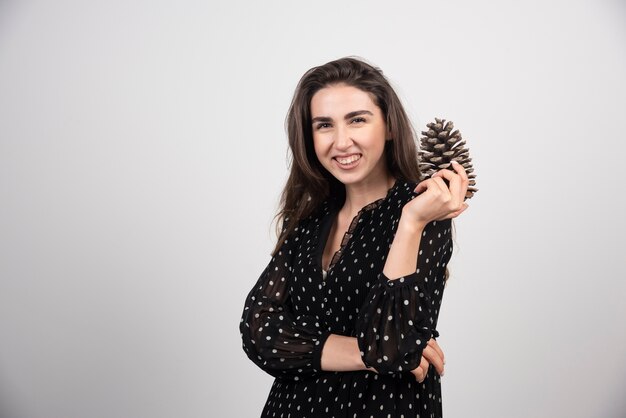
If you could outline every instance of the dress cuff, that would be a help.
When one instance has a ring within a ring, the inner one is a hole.
[[[313,356],[312,365],[313,368],[318,371],[322,371],[321,365],[321,361],[322,351],[325,343],[328,338],[332,333],[329,331],[323,331],[318,340],[316,345],[314,345],[312,356]]]
[[[422,278],[419,273],[419,269],[416,272],[403,276],[393,280],[389,278],[382,272],[379,275],[379,280],[385,287],[390,289],[399,287],[410,286],[416,284],[420,284]]]

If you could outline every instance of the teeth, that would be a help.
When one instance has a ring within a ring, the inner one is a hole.
[[[352,163],[360,159],[360,155],[352,155],[352,156],[345,158],[336,158],[336,159],[339,163],[343,165],[347,165]]]

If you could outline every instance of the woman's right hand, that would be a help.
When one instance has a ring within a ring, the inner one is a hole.
[[[428,342],[427,346],[423,349],[420,365],[415,369],[411,371],[411,372],[419,383],[422,383],[425,379],[430,365],[433,364],[439,375],[443,376],[445,360],[443,352],[439,346],[435,339],[431,338]]]
[[[468,206],[464,201],[469,184],[469,179],[462,165],[454,161],[452,165],[454,172],[448,169],[442,169],[438,171],[429,178],[420,182],[416,187],[414,193],[421,193],[405,205],[403,209],[403,216],[408,216],[411,220],[417,224],[425,225],[434,220],[441,220],[456,217],[465,210]],[[448,180],[449,186],[444,182],[444,179]]]

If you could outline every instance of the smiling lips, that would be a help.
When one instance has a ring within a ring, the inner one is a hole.
[[[362,155],[360,154],[351,154],[353,155],[343,156],[338,156],[333,158],[338,164],[341,168],[351,168],[357,165],[358,161],[360,160]]]

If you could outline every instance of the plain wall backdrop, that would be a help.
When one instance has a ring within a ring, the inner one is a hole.
[[[70,1],[2,0],[0,4],[0,418],[187,418],[259,416],[273,380],[244,356],[238,329],[244,299],[265,266],[275,239],[271,223],[287,173],[284,119],[295,85],[306,69],[346,55],[358,55],[381,67],[398,91],[418,131],[435,116],[453,120],[469,144],[480,190],[456,221],[456,240],[439,325],[447,366],[442,388],[445,417],[481,418],[576,417],[618,418],[626,416],[626,264],[624,260],[624,176],[626,104],[626,4],[618,0],[522,1],[314,1]]]

